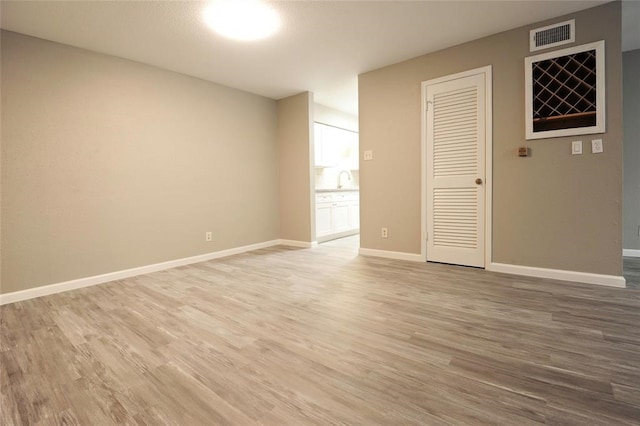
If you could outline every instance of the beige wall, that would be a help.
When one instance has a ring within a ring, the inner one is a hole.
[[[276,127],[277,102],[262,97],[137,63],[4,31],[2,35],[2,147],[2,286],[0,292],[4,293],[271,240],[279,238],[278,191]],[[213,242],[204,242],[205,231],[213,231]]]
[[[624,188],[623,204],[624,206],[623,249],[640,250],[640,235],[638,235],[640,224],[640,101],[640,49],[623,53],[623,80],[624,94],[623,98],[624,118]]]
[[[621,276],[622,164],[621,33],[620,2],[613,2],[603,6],[495,35],[360,75],[359,84],[360,150],[374,150],[374,160],[361,163],[361,247],[420,254],[421,244],[421,82],[439,77],[488,65],[493,67],[493,262]],[[590,136],[556,138],[531,141],[532,157],[518,158],[515,150],[525,142],[524,115],[524,58],[531,55],[528,46],[529,29],[569,19],[576,18],[576,45],[604,39],[606,43],[607,133],[603,134],[604,154],[592,155],[588,147]],[[577,139],[585,140],[585,155],[571,156],[570,142]],[[389,228],[389,239],[380,239],[380,228],[384,226]]]
[[[311,178],[313,166],[313,94],[308,91],[297,95],[282,99],[277,102],[278,108],[278,120],[277,135],[279,158],[280,186],[280,235],[282,239],[306,242],[315,241],[315,200],[313,196],[313,183]]]

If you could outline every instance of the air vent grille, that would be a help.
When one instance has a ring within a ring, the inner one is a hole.
[[[575,20],[571,20],[536,29],[530,31],[530,51],[535,51],[570,43],[575,42]]]

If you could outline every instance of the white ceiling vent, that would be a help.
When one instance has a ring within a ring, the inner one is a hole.
[[[536,29],[530,31],[530,51],[536,51],[574,42],[575,40],[575,19]]]

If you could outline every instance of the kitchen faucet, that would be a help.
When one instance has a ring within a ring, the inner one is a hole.
[[[338,183],[337,188],[340,189],[344,186],[341,183],[341,177],[343,173],[346,173],[347,176],[349,181],[351,180],[351,176],[349,172],[345,170],[342,170],[338,175]]]

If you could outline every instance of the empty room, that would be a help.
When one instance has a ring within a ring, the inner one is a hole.
[[[640,1],[273,1],[251,0],[172,1],[0,1],[0,425],[640,425]]]

